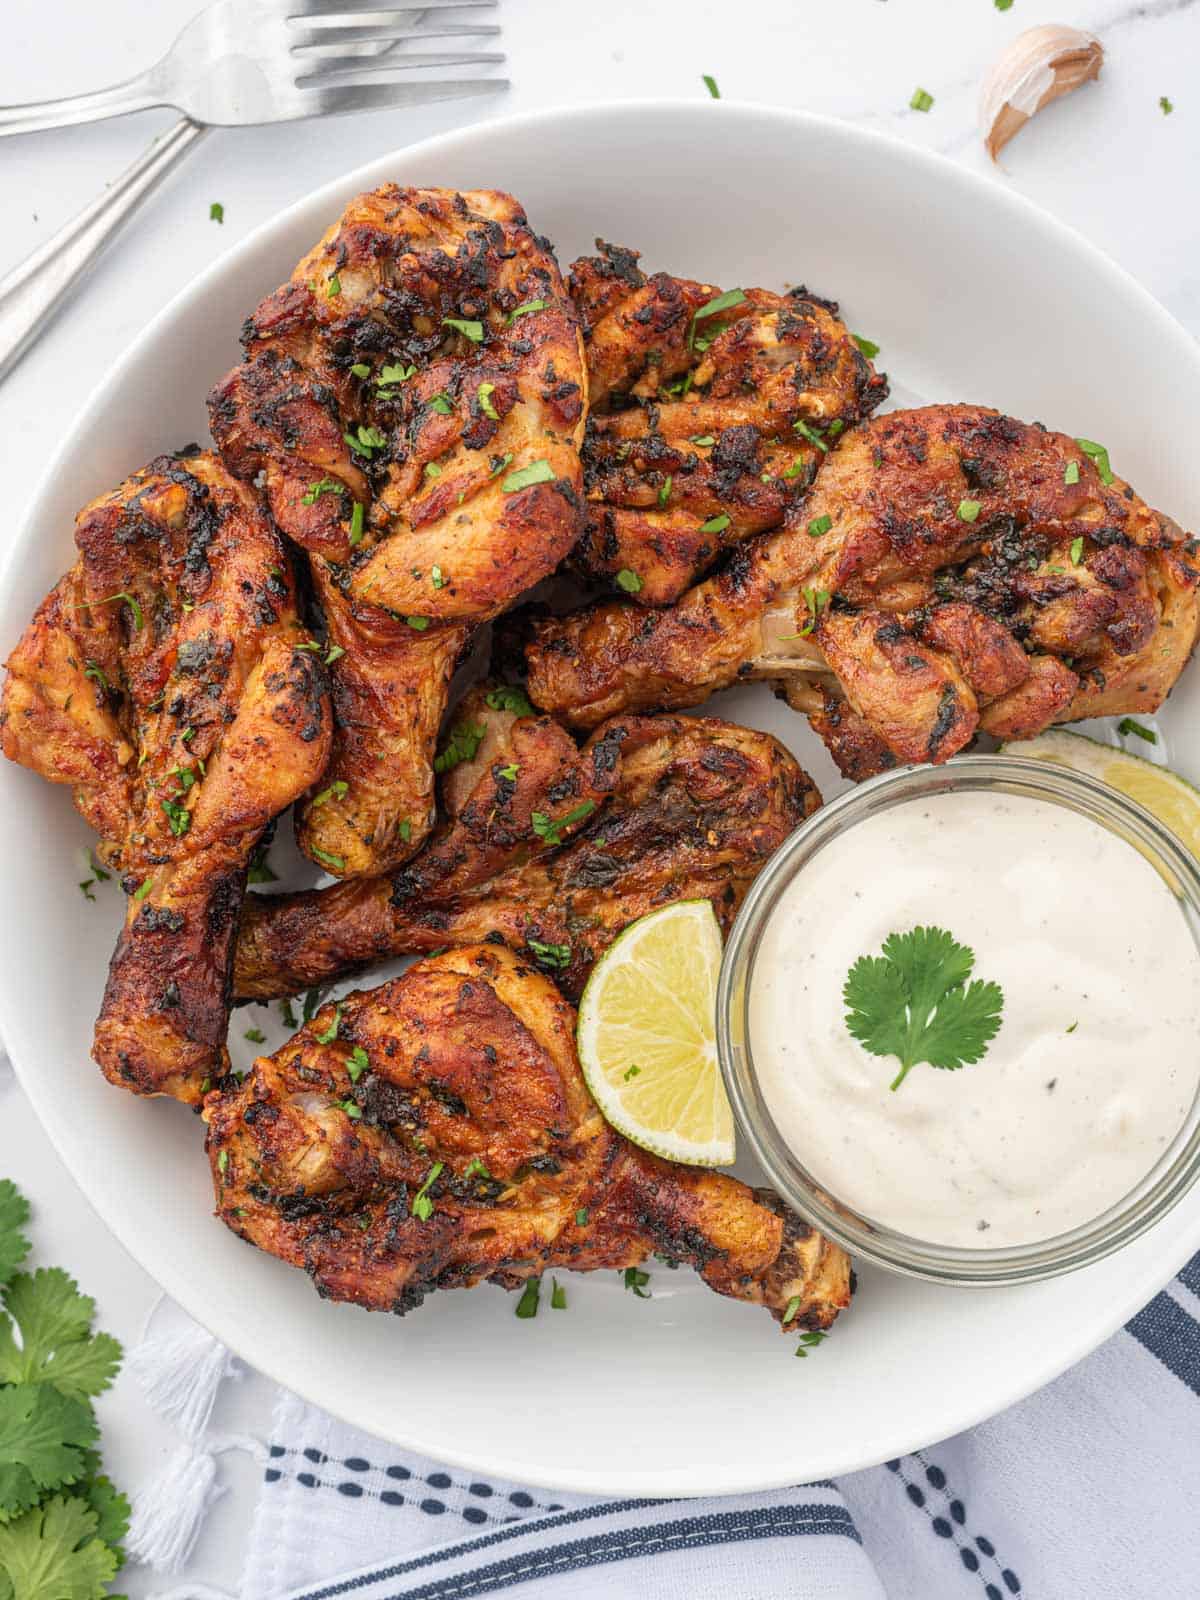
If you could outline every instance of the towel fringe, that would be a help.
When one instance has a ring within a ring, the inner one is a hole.
[[[164,1335],[146,1337],[129,1358],[128,1369],[139,1382],[152,1406],[177,1427],[188,1439],[197,1440],[208,1426],[221,1383],[226,1377],[240,1376],[240,1367],[230,1352],[217,1340],[194,1322]]]

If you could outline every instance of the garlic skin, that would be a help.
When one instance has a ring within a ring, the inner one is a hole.
[[[1022,32],[995,61],[982,86],[979,115],[980,133],[994,162],[1007,142],[1044,106],[1097,77],[1104,60],[1104,49],[1098,37],[1067,25],[1042,25]]]

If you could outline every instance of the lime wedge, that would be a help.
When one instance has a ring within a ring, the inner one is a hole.
[[[587,1087],[612,1126],[636,1144],[664,1158],[706,1166],[730,1164],[735,1158],[734,1120],[720,1074],[715,1037],[715,999],[722,952],[721,932],[708,900],[677,902],[630,924],[596,965],[578,1008],[577,1043]]]
[[[1144,806],[1195,855],[1200,856],[1200,791],[1164,767],[1080,734],[1053,729],[1029,740],[1008,742],[1001,747],[1002,753],[1051,762],[1092,776]]]

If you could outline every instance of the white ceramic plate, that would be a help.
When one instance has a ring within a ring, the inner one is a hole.
[[[88,1058],[92,1025],[120,912],[113,884],[93,907],[80,898],[75,856],[88,838],[65,793],[0,762],[0,888],[10,949],[0,968],[0,1027],[24,1085],[71,1172],[121,1241],[179,1302],[255,1367],[368,1431],[467,1467],[579,1491],[673,1495],[743,1491],[854,1470],[954,1433],[1021,1398],[1085,1354],[1145,1302],[1200,1244],[1200,1187],[1152,1232],[1117,1256],[1066,1280],[1013,1290],[952,1291],[864,1271],[854,1307],[804,1363],[765,1315],[712,1295],[687,1273],[655,1267],[649,1301],[624,1293],[616,1273],[569,1279],[570,1310],[517,1321],[510,1298],[491,1288],[437,1296],[404,1321],[319,1302],[304,1275],[246,1248],[214,1220],[198,1121],[176,1103],[138,1101],[109,1087]],[[162,450],[205,435],[204,394],[236,357],[238,326],[356,192],[386,180],[512,190],[567,263],[598,235],[642,249],[647,264],[728,284],[804,284],[842,301],[851,326],[879,342],[898,397],[979,401],[1107,443],[1118,471],[1184,524],[1200,524],[1200,457],[1193,440],[1200,407],[1200,357],[1193,342],[1137,285],[1082,240],[1007,191],[938,159],[848,126],[797,113],[710,103],[583,108],[476,127],[376,161],[281,215],[203,275],[150,325],[94,396],[65,442],[0,577],[0,646],[6,651],[72,554],[72,515],[80,504]],[[782,736],[830,794],[841,784],[806,726],[758,687],[723,695],[714,709]],[[1200,744],[1191,728],[1200,677],[1193,668],[1162,717],[1177,768],[1200,779]],[[234,1019],[237,1058],[251,1057],[240,1033],[268,1014],[251,1010]]]

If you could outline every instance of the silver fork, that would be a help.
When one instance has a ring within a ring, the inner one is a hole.
[[[492,78],[446,80],[420,76],[432,68],[490,65],[504,61],[502,53],[451,49],[435,52],[408,49],[413,43],[498,34],[498,26],[447,18],[447,13],[493,9],[499,0],[417,0],[394,6],[383,0],[219,0],[187,25],[166,55],[148,71],[112,88],[50,102],[0,108],[0,137],[92,121],[168,104],[186,114],[86,209],[0,280],[0,381],[9,374],[108,243],[138,207],[211,126],[240,126],[390,107],[406,107],[483,94],[507,87],[507,80]]]

